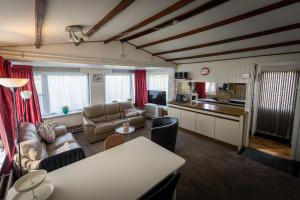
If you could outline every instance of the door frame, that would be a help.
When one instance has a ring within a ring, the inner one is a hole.
[[[260,64],[256,64],[256,72],[254,81],[252,107],[252,115],[251,117],[252,121],[251,130],[251,135],[254,135],[255,131],[256,131],[257,119],[258,108],[260,92],[260,80],[261,72],[266,71],[287,70],[300,70],[300,62],[288,62],[284,63],[276,63]],[[291,140],[291,154],[290,156],[291,160],[295,160],[300,161],[300,129],[299,131],[300,125],[300,76],[297,88],[296,106],[295,111],[293,130]],[[249,133],[247,137],[250,137]]]

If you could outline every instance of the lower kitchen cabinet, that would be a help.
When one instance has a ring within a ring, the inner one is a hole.
[[[197,113],[184,110],[181,110],[180,121],[180,126],[185,129],[195,132],[196,130],[196,114]]]
[[[180,120],[181,117],[180,116],[181,110],[176,108],[168,107],[168,116],[177,118],[179,122],[179,127],[181,125]]]
[[[231,120],[219,118],[215,118],[215,139],[231,144],[237,146],[238,144],[239,125],[239,122]]]
[[[215,132],[214,134],[215,124],[215,117],[207,115],[201,114],[197,114],[196,117],[196,132],[209,137],[214,138]]]

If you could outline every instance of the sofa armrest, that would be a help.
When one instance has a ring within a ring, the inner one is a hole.
[[[76,148],[54,155],[50,156],[40,161],[39,168],[42,169],[47,170],[45,171],[50,172],[57,169],[73,163],[80,160],[85,158],[85,156],[84,152],[82,148]]]
[[[140,113],[138,114],[141,115],[145,116],[146,112],[145,110],[137,109],[135,110]]]
[[[58,126],[54,127],[55,135],[57,137],[58,137],[67,133],[67,130],[65,126],[63,125]]]
[[[89,119],[85,117],[83,117],[83,126],[86,127],[96,127],[95,123]]]

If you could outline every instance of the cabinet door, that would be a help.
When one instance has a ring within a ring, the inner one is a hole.
[[[168,108],[168,116],[178,118],[179,124],[180,126],[180,109],[169,107]]]
[[[238,140],[239,122],[234,121],[225,119],[217,118],[215,120],[215,139],[231,144],[237,146]]]
[[[215,117],[207,115],[201,114],[197,114],[196,119],[196,132],[209,137],[214,138],[215,132]]]
[[[196,122],[196,113],[188,111],[182,110],[181,111],[181,127],[194,132],[197,130],[195,130],[196,128],[195,126]]]

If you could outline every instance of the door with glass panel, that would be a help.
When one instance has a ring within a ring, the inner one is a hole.
[[[278,70],[274,71],[265,71],[261,72],[260,77],[260,91],[258,109],[257,113],[257,117],[256,132],[281,138],[290,141],[292,136],[295,112],[297,92],[297,88],[299,80],[300,71],[294,70]]]

